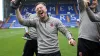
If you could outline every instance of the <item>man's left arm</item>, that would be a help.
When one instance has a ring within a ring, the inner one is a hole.
[[[69,44],[73,46],[77,45],[76,44],[76,43],[73,37],[72,36],[71,32],[69,31],[68,30],[63,24],[60,20],[57,20],[57,27],[60,32],[62,32],[63,36],[64,34],[68,39]]]
[[[87,9],[86,7],[87,13],[89,17],[92,22],[100,22],[100,12],[96,14],[88,7]]]

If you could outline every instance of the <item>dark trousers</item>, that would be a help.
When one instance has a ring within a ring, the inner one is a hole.
[[[61,54],[59,50],[58,52],[56,52],[48,54],[41,54],[39,52],[37,56],[61,56]]]
[[[37,40],[33,40],[35,39],[31,40],[27,40],[24,47],[23,54],[22,56],[33,56],[35,52],[36,56],[37,56]]]
[[[78,42],[77,55],[78,56],[100,56],[100,43],[99,42],[95,42],[84,39],[80,38],[79,37]]]

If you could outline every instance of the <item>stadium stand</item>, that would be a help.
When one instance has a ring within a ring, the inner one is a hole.
[[[78,12],[79,14],[77,4],[68,4],[62,3],[58,3],[56,4],[47,4],[48,14],[51,14],[49,15],[57,18],[61,20],[66,27],[77,27],[77,26],[76,22],[78,18],[79,20],[79,16]],[[5,23],[3,27],[8,27],[9,26],[11,28],[18,28],[23,27],[23,26],[19,24],[18,20],[16,19],[15,12],[13,9],[10,14],[11,14],[10,18],[7,23]],[[28,5],[27,3],[26,6],[25,4],[23,8],[22,6],[21,12],[24,18],[28,18],[27,17],[28,14],[25,12],[34,13],[35,13],[34,8],[35,10],[34,6],[35,8],[34,4]],[[13,24],[14,19],[15,21]]]

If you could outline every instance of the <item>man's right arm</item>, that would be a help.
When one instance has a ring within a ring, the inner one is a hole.
[[[36,25],[36,23],[34,19],[23,19],[19,9],[20,8],[16,9],[16,16],[20,24],[26,26],[31,27],[35,27]]]
[[[21,14],[19,10],[19,9],[20,8],[16,9],[16,17],[17,17],[19,22],[22,23],[23,23],[23,19]]]

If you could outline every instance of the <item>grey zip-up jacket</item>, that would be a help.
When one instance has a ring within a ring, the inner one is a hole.
[[[91,21],[87,13],[86,9],[84,9],[80,11],[80,16],[79,14],[80,18],[80,22],[79,33],[79,38],[81,38],[92,41],[97,42],[99,42],[100,36],[98,29],[100,29],[100,27],[97,26],[97,23]],[[84,5],[83,7],[84,3],[83,5],[81,3],[82,6],[79,7],[84,8]]]
[[[59,48],[58,41],[59,43],[58,38],[58,30],[64,34],[68,39],[73,37],[72,36],[71,34],[67,29],[62,23],[59,19],[53,17],[49,17],[48,20],[44,21],[41,21],[39,17],[36,17],[33,19],[22,20],[24,21],[19,23],[22,23],[20,24],[31,27],[35,27],[36,28],[38,39],[37,37],[38,45],[38,53],[46,54],[55,52],[59,51]]]

